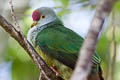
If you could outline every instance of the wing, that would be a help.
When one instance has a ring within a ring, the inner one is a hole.
[[[37,35],[36,39],[36,43],[42,50],[43,51],[47,54],[55,58],[62,63],[72,68],[73,70],[75,65],[75,64],[78,57],[79,50],[83,42],[83,38],[71,30],[67,28],[66,29],[63,25],[59,26],[61,25],[58,26],[57,24],[57,27],[53,27],[55,26],[51,27],[53,28],[49,27],[47,28],[42,31]],[[93,62],[98,63],[96,64],[100,63],[100,61],[98,56],[95,52],[95,55],[93,57]]]

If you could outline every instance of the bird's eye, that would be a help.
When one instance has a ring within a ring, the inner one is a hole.
[[[46,17],[44,15],[40,17],[42,18],[42,19]]]

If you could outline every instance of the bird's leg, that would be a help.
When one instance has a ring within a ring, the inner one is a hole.
[[[59,74],[58,70],[57,70],[56,66],[50,66],[50,67],[53,71],[54,73],[55,71],[57,77]]]

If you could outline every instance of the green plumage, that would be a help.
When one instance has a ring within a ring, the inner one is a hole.
[[[35,42],[37,46],[39,46],[42,51],[46,54],[50,56],[51,56],[59,61],[65,65],[71,68],[72,69],[74,69],[76,61],[78,57],[78,55],[80,48],[82,45],[84,39],[80,36],[71,30],[65,27],[64,26],[61,21],[57,20],[54,21],[50,23],[46,24],[47,27],[43,29],[43,30],[39,32],[36,38],[36,41]],[[98,53],[95,53],[92,59],[92,61],[95,65],[99,65],[100,63],[100,59],[97,54]]]
[[[49,66],[56,66],[57,70],[58,71],[60,76],[66,80],[70,80],[69,79],[75,66],[78,56],[80,49],[84,40],[83,38],[73,31],[65,27],[61,21],[59,19],[55,13],[51,8],[46,7],[42,7],[35,10],[32,15],[33,22],[32,27],[29,31],[27,37],[28,41],[30,41],[35,48],[36,46],[37,51],[39,51],[40,56],[43,58],[48,65]],[[100,63],[101,61],[99,57],[96,52],[95,52],[92,58],[92,67],[88,77],[88,80],[103,80],[102,76],[102,72],[100,67]],[[55,71],[53,68],[52,70],[55,72]]]

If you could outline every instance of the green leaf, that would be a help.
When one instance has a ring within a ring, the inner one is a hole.
[[[120,12],[120,0],[117,2],[116,3],[114,7],[116,11]]]
[[[67,7],[69,4],[69,0],[54,0],[55,2],[59,2],[63,5],[61,6]]]
[[[70,13],[71,12],[67,9],[64,9],[60,11],[60,13],[59,11],[57,15],[60,17],[61,17],[66,14]]]
[[[12,80],[38,80],[39,76],[39,71],[37,67],[31,62],[33,61],[21,62],[20,60],[16,59],[13,61],[12,68]]]

